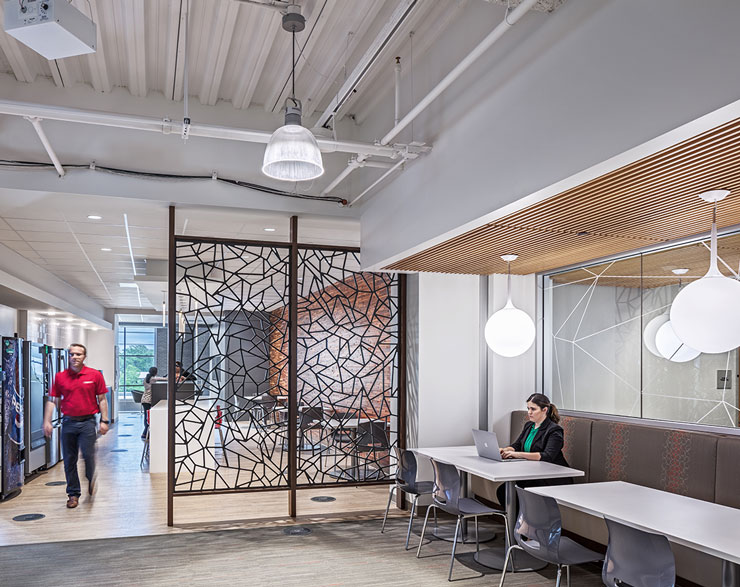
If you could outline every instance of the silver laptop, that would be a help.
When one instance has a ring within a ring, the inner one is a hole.
[[[500,448],[498,443],[496,434],[494,432],[472,429],[473,436],[478,455],[482,457],[501,462],[517,461],[526,460],[521,458],[507,459],[503,459],[500,454]]]

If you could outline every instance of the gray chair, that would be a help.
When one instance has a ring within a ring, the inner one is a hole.
[[[455,466],[431,460],[434,472],[433,503],[428,507],[416,556],[419,558],[430,511],[439,509],[449,514],[454,515],[457,519],[448,576],[448,581],[452,581],[452,574],[458,537],[461,532],[461,522],[465,519],[473,517],[475,521],[476,552],[479,552],[478,517],[488,515],[503,515],[506,522],[505,514],[501,511],[491,508],[472,498],[460,497],[461,482],[459,472]]]
[[[674,587],[676,574],[674,556],[666,537],[658,534],[650,533],[630,527],[605,517],[609,534],[608,547],[602,571],[602,582],[609,587]]]
[[[394,494],[399,491],[413,496],[410,517],[406,536],[405,549],[408,550],[409,540],[416,508],[419,497],[423,495],[428,495],[432,494],[434,485],[432,481],[417,481],[417,475],[418,467],[415,455],[412,451],[401,449],[397,447],[395,449],[398,461],[398,468],[396,476],[396,483],[391,487],[381,529],[382,534],[384,531],[391,502]]]
[[[513,550],[521,550],[542,561],[557,565],[556,587],[561,585],[562,568],[566,567],[568,587],[570,587],[570,566],[600,561],[604,558],[601,554],[591,550],[562,535],[562,525],[560,512],[556,500],[527,491],[517,487],[520,510],[514,533],[517,544],[508,547],[499,587],[503,586],[510,558]]]

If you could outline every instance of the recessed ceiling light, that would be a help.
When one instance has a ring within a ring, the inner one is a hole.
[[[64,319],[66,320],[64,321],[69,322],[73,322],[74,320],[74,318],[69,317]]]
[[[688,268],[676,268],[678,269],[673,269],[672,272],[676,275],[682,275],[686,274],[689,270]]]
[[[113,250],[110,248],[106,247],[102,247],[100,250],[104,252],[110,252]]]
[[[275,232],[276,230],[275,228],[271,228],[267,227],[269,228],[264,228],[264,231],[269,232]]]
[[[102,218],[102,216],[98,215],[88,215],[87,218],[91,220],[101,220]]]
[[[56,312],[52,311],[47,312],[47,315],[50,316],[55,316],[56,314]]]
[[[119,283],[119,286],[123,288],[138,288],[138,286],[136,283],[132,282],[123,282]]]

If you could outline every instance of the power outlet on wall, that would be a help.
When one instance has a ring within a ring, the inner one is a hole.
[[[732,370],[717,370],[717,389],[722,390],[727,390],[732,389]]]

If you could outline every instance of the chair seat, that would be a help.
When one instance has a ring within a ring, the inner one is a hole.
[[[495,513],[500,513],[500,511],[485,505],[475,499],[467,498],[460,498],[458,502],[460,513],[467,515],[483,515]]]
[[[403,485],[399,484],[400,489],[405,492],[409,494],[416,495],[422,495],[431,494],[433,491],[434,483],[430,481],[422,481],[416,483],[412,485]]]
[[[569,538],[561,536],[559,546],[559,552],[561,563],[565,565],[578,565],[590,562],[603,561],[604,555],[587,548]]]

